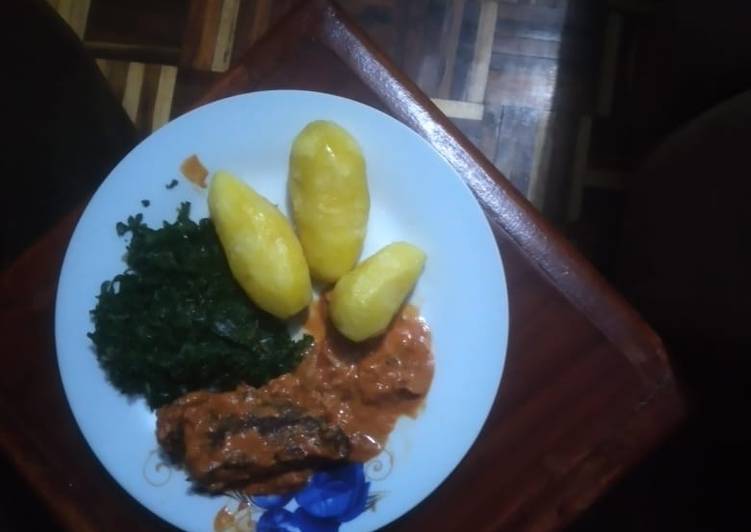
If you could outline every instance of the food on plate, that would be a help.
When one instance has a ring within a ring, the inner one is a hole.
[[[310,469],[342,461],[349,456],[350,442],[340,427],[328,425],[325,420],[304,409],[244,385],[232,392],[216,393],[204,391],[193,392],[160,409],[158,414],[157,437],[163,448],[172,459],[184,462],[191,478],[199,485],[212,492],[249,488],[253,491],[273,493],[297,486],[306,480]]]
[[[127,223],[117,223],[117,233],[132,235],[125,258],[127,269],[102,285],[97,304],[91,313],[95,331],[88,334],[94,345],[97,358],[112,384],[126,395],[142,395],[153,409],[165,404],[188,392],[200,389],[230,390],[242,383],[260,386],[272,378],[294,369],[312,340],[308,335],[297,341],[291,340],[285,323],[258,309],[247,297],[232,276],[226,258],[211,221],[205,218],[197,223],[190,220],[190,204],[182,203],[175,223],[165,223],[161,229],[151,229],[143,223],[141,215],[129,217]]]
[[[198,391],[181,398],[157,411],[157,437],[162,446],[174,460],[184,464],[192,479],[200,486],[210,491],[237,489],[249,494],[284,493],[304,485],[313,470],[345,460],[365,461],[379,454],[399,415],[416,416],[433,378],[433,360],[430,347],[430,331],[414,307],[406,306],[380,341],[355,344],[340,336],[327,319],[325,298],[321,298],[311,309],[306,327],[316,340],[295,370],[270,381],[259,389],[240,385],[235,391],[222,393]]]
[[[404,242],[397,242],[386,246],[339,279],[330,295],[331,319],[339,331],[350,340],[361,341],[383,333],[415,285],[423,269],[426,258],[425,253],[415,246]]]
[[[293,217],[313,279],[329,283],[334,282],[354,267],[361,252],[365,236],[370,203],[366,175],[365,161],[356,140],[343,128],[331,121],[316,121],[307,125],[294,140],[290,156],[288,185],[292,208]]]
[[[210,215],[225,252],[233,275],[254,303],[264,310],[279,318],[289,318],[304,309],[311,302],[312,292],[309,270],[301,245],[289,222],[278,208],[246,184],[228,172],[221,171],[212,176],[208,199]]]
[[[209,173],[200,160],[195,154],[193,154],[181,163],[180,170],[184,177],[202,188],[207,188],[207,183],[206,183]]]
[[[305,486],[317,470],[334,468],[348,462],[365,462],[381,452],[400,415],[416,416],[431,385],[433,373],[430,330],[415,308],[404,304],[423,269],[426,257],[418,247],[404,242],[391,243],[358,265],[370,209],[364,158],[356,141],[336,123],[320,121],[307,125],[295,139],[291,150],[288,187],[299,238],[280,210],[243,181],[223,170],[213,175],[208,190],[209,219],[192,222],[189,203],[181,204],[176,221],[154,230],[144,225],[141,214],[117,225],[118,235],[130,233],[125,272],[102,285],[98,303],[92,313],[95,329],[90,335],[98,358],[112,383],[125,394],[141,394],[157,412],[157,441],[172,461],[183,466],[196,486],[213,494],[237,489],[247,495],[285,494]],[[207,171],[194,155],[185,160],[180,170],[193,182],[204,187]],[[284,321],[307,308],[306,335],[293,341]],[[312,306],[311,274],[318,280],[337,284]]]

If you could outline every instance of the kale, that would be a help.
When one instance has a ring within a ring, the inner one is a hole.
[[[94,345],[97,357],[112,384],[126,395],[145,397],[150,407],[157,408],[188,392],[199,389],[228,390],[243,382],[258,387],[271,379],[294,369],[313,340],[308,336],[296,341],[291,339],[285,323],[256,307],[233,278],[213,224],[208,218],[194,223],[189,217],[190,203],[182,203],[175,223],[164,222],[162,229],[152,229],[143,223],[141,215],[132,216],[115,226],[119,235],[130,233],[132,237],[127,250],[125,272],[102,284],[96,307],[90,312],[95,330],[88,334]]]

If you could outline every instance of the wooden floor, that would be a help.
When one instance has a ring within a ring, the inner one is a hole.
[[[588,156],[592,125],[596,118],[607,114],[615,83],[615,60],[622,31],[621,12],[637,9],[646,2],[585,0],[339,0],[375,40],[533,203],[558,224],[579,218],[584,187],[620,188],[618,172],[590,170]],[[222,72],[270,28],[296,2],[289,0],[49,0],[86,44],[133,121],[144,135],[184,112],[189,104]]]

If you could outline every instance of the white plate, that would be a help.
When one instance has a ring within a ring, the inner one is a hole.
[[[430,494],[456,467],[479,433],[498,390],[505,359],[508,328],[507,293],[503,269],[497,245],[479,205],[459,176],[421,137],[395,119],[360,103],[329,95],[302,91],[270,91],[252,93],[217,101],[178,118],[151,135],[118,164],[91,199],[69,243],[60,278],[56,306],[56,340],[60,373],[71,409],[89,445],[110,474],[142,504],[167,521],[186,530],[212,530],[214,515],[230,498],[193,495],[183,473],[158,465],[154,415],[142,400],[130,401],[108,383],[86,335],[92,328],[89,312],[95,305],[100,284],[124,270],[125,241],[116,235],[115,224],[140,211],[150,226],[159,226],[163,220],[174,220],[179,202],[190,201],[194,220],[208,215],[205,192],[178,175],[180,163],[195,153],[211,172],[221,169],[232,171],[286,211],[285,193],[289,150],[294,136],[312,119],[336,120],[357,138],[365,154],[372,205],[363,257],[394,240],[408,240],[427,252],[427,266],[412,297],[432,329],[436,374],[423,411],[416,420],[401,419],[387,444],[387,453],[366,466],[373,492],[381,495],[376,506],[342,526],[341,530],[372,530],[398,518]],[[164,185],[176,178],[180,184],[169,191]],[[148,209],[141,206],[141,199],[151,200]]]

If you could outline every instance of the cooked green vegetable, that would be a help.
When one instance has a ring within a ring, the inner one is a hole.
[[[143,395],[152,408],[159,407],[190,391],[204,389],[228,390],[243,382],[256,387],[294,368],[311,342],[308,336],[296,341],[291,339],[284,323],[254,306],[233,278],[213,225],[209,218],[194,222],[189,219],[190,203],[182,203],[175,223],[165,222],[161,229],[152,229],[143,224],[141,215],[128,217],[127,223],[117,223],[117,234],[132,233],[126,256],[127,268],[125,272],[102,284],[97,306],[91,313],[95,329],[89,336],[95,345],[97,358],[115,387],[129,395]]]

